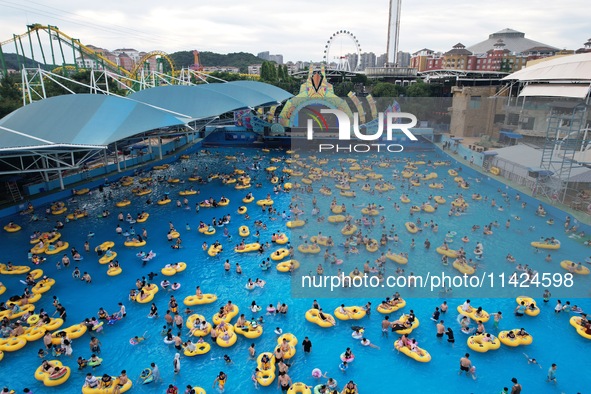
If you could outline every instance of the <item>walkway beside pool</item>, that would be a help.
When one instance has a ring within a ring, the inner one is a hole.
[[[481,167],[476,165],[471,165],[469,160],[465,160],[459,154],[455,154],[450,150],[443,150],[441,143],[434,143],[440,150],[455,160],[477,171],[486,176],[499,181],[524,194],[531,196],[541,201],[542,203],[554,206],[568,213],[570,216],[587,225],[591,225],[591,216],[582,211],[572,209],[569,205],[558,203],[555,202],[545,196],[539,194],[533,196],[531,189],[500,176],[496,176],[488,172]]]

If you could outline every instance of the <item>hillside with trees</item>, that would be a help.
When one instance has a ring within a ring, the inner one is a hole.
[[[18,56],[14,53],[4,53],[3,55],[6,67],[8,69],[20,70],[23,65],[28,68],[36,68],[40,66],[44,69],[50,70],[58,66],[45,65],[29,58],[21,55]]]
[[[264,60],[252,54],[244,52],[240,52],[225,54],[204,51],[199,53],[199,55],[201,66],[230,66],[240,68],[240,73],[247,73],[247,66],[254,64],[261,64]],[[174,62],[176,68],[188,67],[194,63],[192,51],[180,51],[170,54],[169,56]]]

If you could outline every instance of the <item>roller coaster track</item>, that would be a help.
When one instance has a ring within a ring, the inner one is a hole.
[[[5,47],[13,43],[16,51],[17,59],[26,56],[35,61],[35,52],[33,48],[35,37],[37,42],[35,46],[41,54],[43,64],[70,69],[72,66],[77,70],[85,67],[79,67],[75,58],[87,58],[91,59],[102,66],[106,70],[117,73],[128,78],[133,78],[136,72],[142,68],[144,63],[149,57],[160,56],[166,59],[174,70],[172,61],[162,52],[151,52],[142,58],[134,70],[131,72],[118,65],[104,55],[81,43],[79,39],[72,38],[55,26],[37,24],[27,25],[27,32],[19,35],[15,35],[10,39],[0,42],[0,72],[7,73],[7,69],[3,53]],[[40,32],[48,35],[49,41],[50,53],[46,53],[41,39]],[[64,45],[72,50],[73,62],[67,62],[64,52]],[[50,54],[52,58],[48,58]]]
[[[159,57],[166,60],[169,64],[171,68],[170,74],[175,76],[175,71],[174,64],[172,60],[165,52],[159,51],[151,51],[143,56],[136,64],[134,68],[132,69],[131,74],[135,76],[139,73],[144,66],[145,62],[146,62],[151,58],[155,57]]]

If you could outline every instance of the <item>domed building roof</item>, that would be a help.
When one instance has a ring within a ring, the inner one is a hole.
[[[474,54],[484,54],[491,50],[495,49],[495,45],[500,39],[505,45],[503,48],[515,53],[526,53],[535,48],[537,52],[553,52],[558,50],[558,48],[536,41],[526,38],[525,37],[525,33],[507,28],[494,33],[490,34],[488,39],[473,45],[466,48]]]

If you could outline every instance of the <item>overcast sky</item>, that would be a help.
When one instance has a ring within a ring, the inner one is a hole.
[[[264,50],[284,55],[284,60],[322,60],[325,43],[334,32],[345,28],[355,34],[363,52],[385,53],[386,48],[389,0],[243,0],[176,0],[171,2],[148,0],[102,0],[98,1],[62,0],[0,0],[0,41],[8,40],[15,34],[25,33],[27,24],[38,23],[58,26],[62,31],[86,44],[90,44],[109,49],[132,47],[141,51],[162,50],[169,53],[181,50],[213,51],[223,53],[244,51],[256,54]],[[573,49],[580,48],[591,35],[589,16],[591,4],[588,0],[551,1],[519,0],[466,1],[462,0],[406,0],[402,5],[400,49],[411,53],[425,47],[438,51],[446,51],[459,41],[468,46],[486,39],[489,34],[505,28],[510,28],[526,33],[526,37],[555,47]],[[339,42],[342,51],[348,51],[348,39]],[[3,52],[14,52],[13,47],[3,47]]]

